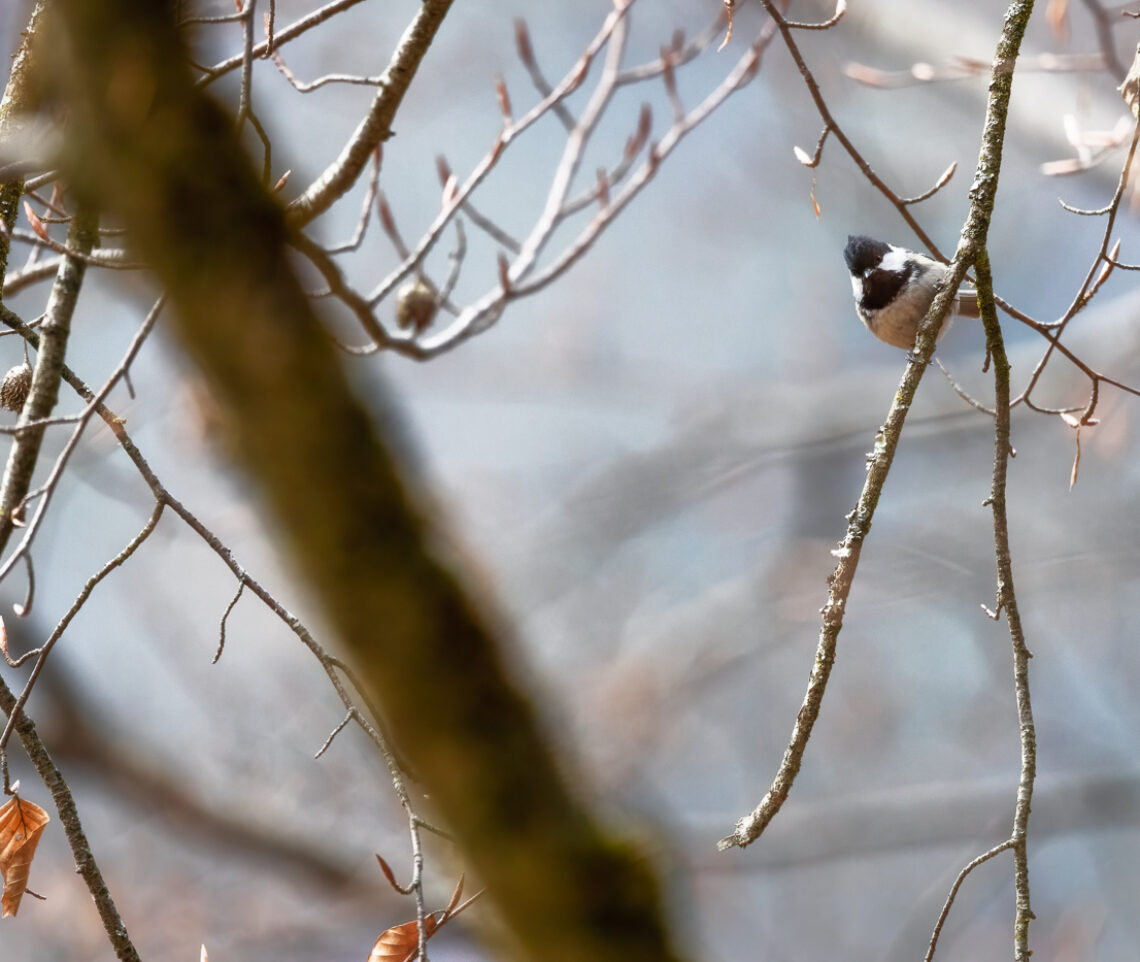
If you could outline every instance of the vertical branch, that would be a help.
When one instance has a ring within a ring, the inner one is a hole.
[[[84,258],[93,248],[97,232],[96,218],[90,211],[81,209],[74,216],[68,235],[68,253],[61,260],[47,305],[30,391],[17,424],[22,427],[49,417],[57,401],[72,317],[86,267]],[[14,526],[12,514],[27,494],[38,457],[45,428],[40,425],[22,430],[16,437],[11,448],[0,487],[0,552],[6,545]]]
[[[0,106],[0,140],[5,140],[16,130],[19,123],[19,115],[27,109],[29,97],[28,80],[32,60],[31,46],[46,5],[46,0],[37,0],[31,14],[19,47],[14,57],[7,85]],[[0,184],[0,278],[6,277],[11,232],[16,223],[19,201],[23,193],[24,182],[21,176]]]
[[[0,708],[6,715],[15,713],[15,729],[27,754],[37,773],[51,793],[76,864],[76,870],[87,886],[102,921],[109,940],[120,962],[140,962],[139,955],[120,916],[94,857],[79,818],[78,810],[68,784],[43,744],[32,721],[22,712],[15,712],[16,697],[0,677]]]
[[[1010,840],[1014,859],[1016,908],[1015,927],[1015,961],[1025,962],[1029,960],[1028,935],[1029,922],[1034,918],[1031,908],[1026,837],[1036,771],[1036,741],[1028,674],[1030,653],[1026,644],[1014,587],[1008,528],[1006,489],[1008,463],[1010,456],[1010,368],[993,298],[993,284],[987,250],[978,251],[975,265],[980,309],[994,371],[995,395],[995,451],[991,493],[988,501],[992,508],[997,575],[997,614],[1004,610],[1013,651],[1015,689],[1020,735],[1021,763],[1013,826]]]

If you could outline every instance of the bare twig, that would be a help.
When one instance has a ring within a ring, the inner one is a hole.
[[[963,868],[956,878],[951,888],[934,927],[927,951],[924,957],[924,962],[931,962],[935,953],[940,935],[959,890],[968,875],[975,869],[986,862],[1012,847],[1012,842],[1007,839],[974,859]]]
[[[986,331],[988,349],[993,359],[995,387],[995,453],[992,485],[989,502],[992,507],[997,574],[997,611],[1004,610],[1013,650],[1015,685],[1021,748],[1021,769],[1010,842],[1014,856],[1016,907],[1015,932],[1015,959],[1019,962],[1028,962],[1031,953],[1028,946],[1028,930],[1032,917],[1028,872],[1027,829],[1036,772],[1036,740],[1028,677],[1028,663],[1031,655],[1026,645],[1013,579],[1006,502],[1006,484],[1010,447],[1010,367],[992,296],[993,283],[987,254],[984,248],[976,256],[979,304]]]

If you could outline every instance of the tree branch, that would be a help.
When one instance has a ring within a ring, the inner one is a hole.
[[[299,227],[307,224],[324,212],[357,181],[376,146],[392,135],[391,124],[406,92],[451,5],[452,0],[422,0],[420,9],[402,37],[390,62],[379,81],[379,87],[368,113],[358,126],[336,160],[290,206],[290,222]]]
[[[513,683],[492,626],[497,622],[460,584],[431,550],[439,540],[417,509],[392,457],[393,428],[373,425],[350,388],[337,356],[289,265],[286,217],[249,167],[225,115],[194,88],[175,30],[152,0],[59,0],[62,21],[45,50],[53,55],[46,78],[74,117],[62,161],[78,193],[98,199],[121,217],[167,290],[187,352],[202,366],[227,417],[233,454],[257,481],[295,563],[382,704],[394,731],[527,956],[547,962],[667,962],[678,958],[661,919],[654,882],[642,858],[601,831],[579,800],[540,732],[535,712]],[[143,109],[127,109],[106,94],[125,73],[154,93]]]
[[[970,210],[950,272],[919,329],[916,344],[884,424],[877,432],[873,451],[868,455],[868,473],[862,492],[848,519],[847,534],[834,552],[839,562],[830,578],[817,649],[805,696],[777,773],[768,792],[754,810],[737,821],[734,832],[717,843],[720,850],[749,845],[759,837],[785,801],[799,771],[810,734],[817,719],[836,654],[837,642],[864,540],[867,535],[911,405],[924,372],[932,356],[939,331],[968,268],[984,248],[996,194],[1013,74],[1001,66],[1015,61],[1033,5],[1032,0],[1013,0],[1008,8],[995,55],[981,149],[971,193]],[[770,0],[762,0],[767,11],[775,19],[787,44],[792,46],[789,29]],[[806,70],[801,57],[796,57],[802,73]],[[819,89],[809,83],[814,98]]]

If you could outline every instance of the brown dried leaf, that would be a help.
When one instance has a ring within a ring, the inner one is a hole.
[[[403,894],[410,894],[411,887],[406,888],[402,886],[397,882],[393,871],[384,858],[378,854],[375,855],[383,872],[389,883],[395,890]]]
[[[206,948],[202,943],[200,953],[200,962],[209,962],[209,960]]]
[[[458,880],[457,885],[449,902],[443,913],[445,918],[450,917],[455,910],[461,899],[463,891],[465,879],[465,875],[461,874]]]
[[[29,203],[25,201],[24,208],[26,216],[33,230],[42,240],[47,241],[50,239],[46,225],[43,222],[34,211]]]
[[[368,957],[367,962],[404,962],[415,955],[418,948],[419,936],[418,923],[415,920],[389,928],[379,936]],[[433,914],[424,917],[424,928],[425,940],[433,935],[438,926]]]
[[[717,49],[717,53],[721,51],[725,48],[732,38],[734,22],[733,21],[733,9],[735,0],[723,0],[728,20],[727,32],[721,44]]]
[[[4,884],[3,897],[0,903],[0,917],[15,916],[26,888],[32,860],[44,828],[50,819],[47,813],[37,805],[14,796],[0,808],[0,873]]]
[[[821,209],[814,191],[814,180],[810,194],[813,207],[817,219],[821,218]]]

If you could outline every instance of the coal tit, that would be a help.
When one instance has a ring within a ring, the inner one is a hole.
[[[859,235],[849,235],[844,257],[850,273],[857,313],[870,332],[887,343],[908,350],[913,349],[918,325],[925,315],[949,270],[947,266],[925,255]],[[976,291],[960,290],[952,308],[952,313],[975,318],[979,316]],[[949,322],[948,317],[938,335],[944,334]]]

